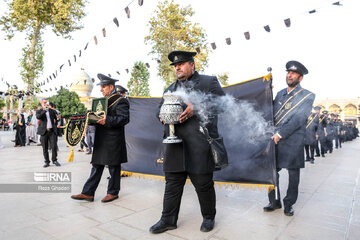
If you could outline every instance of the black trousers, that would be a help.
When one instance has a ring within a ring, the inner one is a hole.
[[[315,151],[314,145],[305,145],[305,148],[306,160],[314,160],[314,149]]]
[[[285,207],[289,207],[293,205],[296,201],[298,196],[298,189],[300,178],[300,171],[299,167],[294,169],[288,169],[289,181],[287,192],[287,193],[283,201]],[[275,198],[275,190],[273,190],[268,193],[268,195],[270,203],[275,204],[276,199]],[[282,168],[277,168],[277,183],[278,199],[280,199],[279,178],[279,172]]]
[[[42,146],[43,150],[43,154],[45,161],[45,163],[50,163],[49,156],[49,151],[48,153],[49,146],[49,142],[50,144],[50,148],[52,152],[52,158],[51,156],[52,162],[58,161],[57,160],[57,136],[52,129],[47,131],[46,132],[46,133],[40,137],[40,139]]]
[[[213,179],[213,173],[207,174],[193,174],[185,172],[165,172],[165,179],[166,183],[163,204],[162,219],[169,224],[176,224],[177,222],[183,191],[184,186],[188,175],[190,177],[191,181],[194,186],[197,193],[203,218],[210,219],[214,219],[216,212],[216,199]]]
[[[100,182],[102,174],[104,169],[104,165],[102,165],[92,164],[92,167],[90,175],[83,188],[82,193],[83,194],[90,196],[94,196],[97,188]],[[120,188],[121,171],[121,167],[120,165],[118,166],[108,166],[109,171],[110,175],[110,178],[108,183],[107,194],[116,195],[118,195]]]
[[[316,140],[315,147],[315,149],[316,155],[320,155],[319,142],[319,140]]]
[[[330,154],[333,150],[333,138],[331,137],[329,137],[326,139],[327,149],[326,151],[330,151]]]
[[[340,145],[341,148],[341,146],[340,136],[339,135],[335,135],[335,146],[337,149]]]

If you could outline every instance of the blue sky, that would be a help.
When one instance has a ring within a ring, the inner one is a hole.
[[[273,68],[273,83],[275,92],[285,87],[285,65],[288,60],[299,60],[309,69],[309,74],[304,79],[302,86],[314,92],[319,99],[332,98],[360,98],[360,83],[356,72],[358,68],[360,52],[360,29],[357,25],[360,21],[360,0],[342,0],[343,6],[332,6],[333,1],[325,0],[227,0],[221,1],[177,0],[182,6],[191,5],[196,14],[191,18],[206,30],[209,43],[215,42],[218,48],[210,54],[209,66],[204,73],[210,75],[228,72],[230,84],[266,75],[268,66]],[[41,80],[56,71],[61,64],[65,63],[62,73],[45,88],[69,84],[81,67],[93,77],[98,73],[109,73],[118,78],[125,87],[130,76],[124,71],[131,68],[134,62],[139,60],[150,63],[150,88],[152,96],[161,96],[163,87],[161,80],[157,76],[156,63],[149,54],[150,46],[144,44],[144,37],[149,33],[147,23],[157,5],[157,1],[144,0],[144,4],[141,8],[135,0],[130,6],[131,18],[127,19],[124,9],[132,0],[91,0],[86,7],[87,16],[83,20],[84,28],[72,34],[74,40],[65,40],[46,30],[43,37],[45,43],[44,74]],[[4,33],[0,32],[0,76],[9,82],[23,86],[19,73],[19,60],[21,56],[21,49],[25,45],[24,34],[19,34],[11,41],[4,40]],[[69,68],[67,64],[68,59],[73,60],[73,55],[83,48],[89,42],[87,51],[82,51],[82,57]],[[292,23],[290,28],[286,28],[283,19],[290,18]],[[2,15],[6,7],[5,3],[0,1],[0,14]],[[243,33],[250,30],[251,40],[245,40]],[[95,86],[92,96],[100,96],[99,88]],[[111,21],[115,16],[119,19],[119,28]],[[269,24],[272,32],[266,32],[262,27]],[[232,43],[229,47],[224,40],[231,36]],[[102,27],[106,27],[107,37],[102,37]],[[97,46],[92,39],[95,34],[99,40]],[[0,82],[0,90],[5,90],[7,86]],[[314,15],[306,13],[314,9],[318,9]],[[120,70],[120,76],[115,73]]]

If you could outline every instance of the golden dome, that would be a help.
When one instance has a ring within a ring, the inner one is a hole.
[[[75,91],[79,96],[80,97],[88,97],[90,96],[94,86],[92,80],[88,74],[82,69],[80,72],[75,75],[71,83],[72,83],[72,86],[70,87],[71,91]]]

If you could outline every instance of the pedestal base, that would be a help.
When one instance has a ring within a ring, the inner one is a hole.
[[[179,143],[183,141],[179,138],[175,136],[173,137],[168,136],[170,137],[167,137],[167,138],[163,140],[163,143],[171,144],[172,143]]]

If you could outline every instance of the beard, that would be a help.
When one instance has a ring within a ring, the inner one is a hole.
[[[298,77],[294,79],[293,82],[289,82],[289,80],[290,79],[286,78],[287,85],[292,88],[297,86],[300,82],[299,79],[301,77]]]

